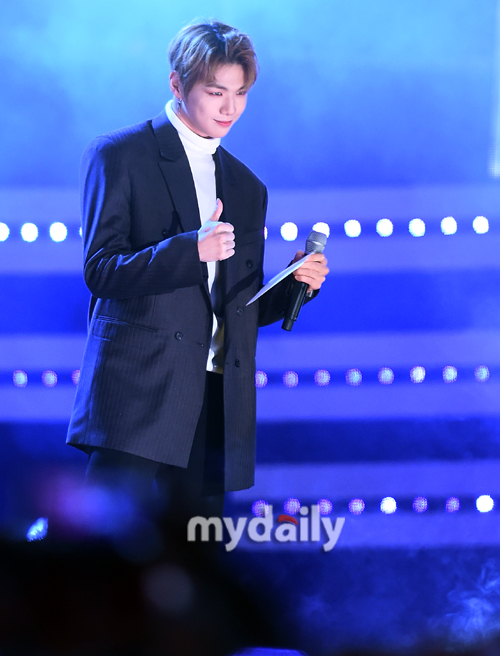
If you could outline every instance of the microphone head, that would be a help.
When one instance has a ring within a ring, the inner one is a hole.
[[[322,253],[325,247],[327,239],[327,236],[323,233],[312,230],[309,235],[306,241],[306,253],[311,253],[313,252],[318,253]]]

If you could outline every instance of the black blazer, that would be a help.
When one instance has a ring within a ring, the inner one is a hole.
[[[84,450],[91,446],[113,448],[156,461],[186,467],[204,395],[206,365],[211,337],[212,309],[207,284],[207,267],[198,257],[197,240],[200,218],[194,184],[187,156],[175,129],[163,113],[155,119],[96,138],[89,144],[82,158],[82,204],[85,280],[92,294],[89,332],[67,442]],[[225,408],[225,490],[249,488],[254,482],[256,407],[255,392],[255,352],[258,326],[278,320],[284,313],[288,283],[280,285],[247,308],[245,303],[262,287],[264,236],[267,193],[263,183],[242,163],[220,146],[215,156],[218,193],[225,205],[221,220],[232,223],[235,231],[235,255],[220,264],[225,324],[224,404]]]

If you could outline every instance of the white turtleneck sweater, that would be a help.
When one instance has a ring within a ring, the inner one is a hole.
[[[205,138],[198,135],[185,125],[174,112],[172,106],[174,101],[169,101],[166,106],[167,117],[177,131],[188,158],[194,181],[201,222],[200,226],[210,219],[216,208],[217,197],[216,192],[215,165],[213,156],[220,143],[220,138]],[[224,330],[223,318],[218,319],[214,313],[213,318],[212,338],[207,363],[207,371],[212,371],[218,373],[223,373],[224,354],[223,352]],[[208,285],[210,292],[217,281],[218,273],[218,262],[208,262]]]

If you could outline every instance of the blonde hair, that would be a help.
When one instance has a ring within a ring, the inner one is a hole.
[[[168,53],[171,70],[176,72],[180,79],[185,97],[187,97],[195,84],[199,82],[211,82],[214,78],[216,69],[225,65],[240,65],[244,72],[246,87],[250,88],[255,82],[258,72],[258,65],[255,51],[250,37],[234,28],[218,21],[208,21],[189,25],[181,30],[174,38],[169,47]]]

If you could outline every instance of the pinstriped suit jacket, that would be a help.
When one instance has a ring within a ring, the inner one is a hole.
[[[205,372],[212,327],[212,309],[207,285],[208,271],[198,258],[197,236],[200,220],[194,184],[188,160],[176,131],[162,112],[156,119],[98,137],[89,144],[82,158],[81,188],[85,279],[92,295],[89,331],[67,442],[82,449],[93,446],[117,449],[160,462],[186,467],[204,395]],[[227,491],[250,487],[254,480],[256,411],[255,406],[255,351],[258,327],[283,317],[288,284],[282,284],[247,308],[245,303],[262,287],[264,235],[267,193],[263,183],[243,164],[220,146],[215,157],[219,192],[225,208],[221,219],[234,225],[236,246],[235,255],[220,264],[225,324],[224,402],[225,406],[225,483]]]

